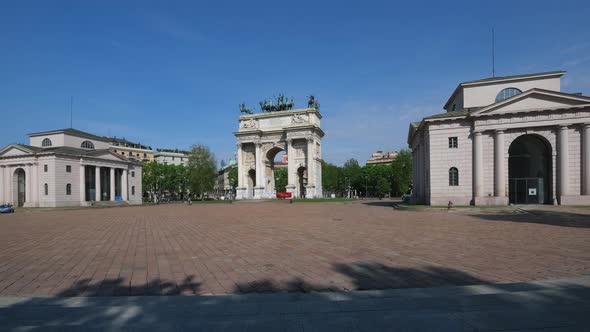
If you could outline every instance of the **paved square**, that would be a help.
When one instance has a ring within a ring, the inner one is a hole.
[[[468,212],[416,212],[395,210],[381,202],[324,203],[245,202],[232,204],[169,205],[120,208],[50,211],[28,211],[10,215],[0,215],[0,296],[32,296],[210,294],[253,292],[374,289],[462,285],[578,277],[590,274],[590,216],[584,212],[552,213],[548,212],[495,214],[489,213],[472,215]]]

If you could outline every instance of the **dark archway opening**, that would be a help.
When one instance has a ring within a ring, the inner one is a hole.
[[[297,169],[298,181],[298,189],[299,197],[301,198],[305,198],[306,196],[307,175],[307,172],[305,167],[302,166]]]
[[[26,183],[26,177],[25,172],[22,168],[18,168],[15,172],[14,175],[14,179],[16,186],[15,185],[16,191],[16,195],[17,207],[23,207],[26,201],[26,191],[25,187]]]
[[[551,203],[552,154],[550,145],[543,137],[536,135],[523,135],[514,140],[509,148],[509,199],[510,203],[519,204],[547,204]]]
[[[256,180],[256,171],[252,169],[251,168],[248,172],[248,191],[251,196],[249,197],[254,198],[255,194]]]

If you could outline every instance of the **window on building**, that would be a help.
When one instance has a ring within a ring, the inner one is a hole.
[[[71,173],[71,165],[66,165],[66,171],[67,173]]]
[[[71,184],[66,184],[66,195],[71,195]]]
[[[91,149],[94,149],[94,144],[90,141],[84,141],[83,143],[82,141],[81,148]]]
[[[46,138],[44,139],[43,139],[42,143],[42,147],[48,147],[52,146],[52,141],[50,139]]]
[[[175,159],[174,155],[173,157],[172,155],[172,161],[176,160]]]
[[[452,109],[452,111],[455,111],[456,109],[456,104],[453,104]]]
[[[140,157],[140,155],[141,154],[137,153],[137,157]]]
[[[44,194],[47,195],[48,195],[48,185],[46,182],[44,185]]]
[[[147,154],[145,152],[143,155],[144,158],[147,158]]]
[[[44,166],[44,172],[48,172],[48,166],[46,163]]]
[[[135,171],[132,171],[131,174],[132,177],[135,177]]]
[[[459,173],[457,168],[453,167],[449,169],[449,186],[458,186],[459,184]]]
[[[516,88],[508,88],[501,90],[496,97],[495,101],[498,102],[500,102],[506,99],[522,93],[522,91]]]
[[[135,186],[132,186],[131,189],[131,194],[134,195],[135,195]]]
[[[449,148],[458,148],[458,138],[456,137],[449,137],[448,140],[449,144]]]

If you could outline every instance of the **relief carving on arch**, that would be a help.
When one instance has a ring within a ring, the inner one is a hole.
[[[305,114],[294,114],[292,118],[291,119],[291,123],[295,124],[299,124],[308,123],[309,121],[309,116]]]
[[[241,122],[242,129],[243,128],[257,128],[257,121],[253,119],[248,119],[248,120]]]

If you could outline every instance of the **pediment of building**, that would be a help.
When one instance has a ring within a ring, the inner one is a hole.
[[[9,157],[20,156],[24,156],[32,154],[32,152],[25,149],[17,145],[9,145],[0,151],[0,157]]]
[[[568,94],[559,92],[537,89],[532,89],[497,103],[488,106],[471,113],[470,116],[483,116],[531,112],[574,108],[590,106],[590,98],[585,96]]]
[[[129,160],[125,157],[121,156],[108,150],[98,150],[94,151],[91,151],[93,152],[86,154],[90,157],[113,161],[127,161]]]

